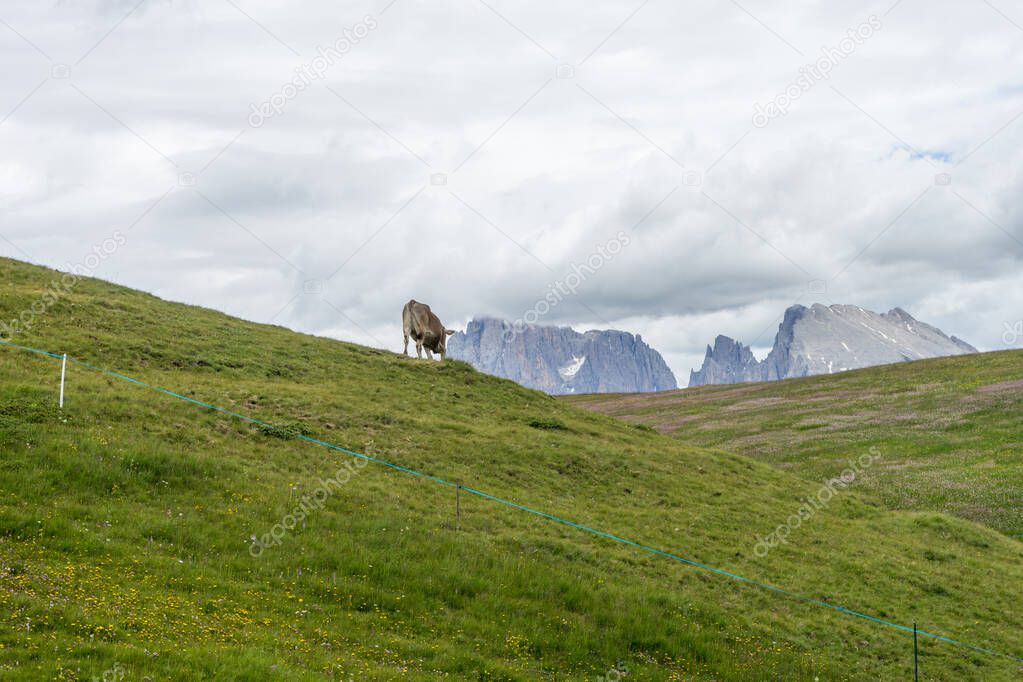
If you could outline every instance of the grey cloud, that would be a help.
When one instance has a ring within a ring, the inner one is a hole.
[[[247,18],[227,3],[146,1],[77,65],[73,63],[135,6],[132,0],[48,5],[21,0],[6,4],[2,17],[52,58],[0,26],[0,55],[4,60],[0,134],[0,233],[43,262],[56,266],[76,258],[111,231],[131,224],[170,188],[174,190],[132,229],[128,243],[98,274],[165,296],[315,333],[400,349],[397,312],[409,297],[429,301],[452,326],[478,313],[518,318],[599,244],[626,229],[634,241],[543,320],[583,328],[617,326],[644,334],[683,378],[718,332],[767,347],[784,308],[794,302],[853,303],[877,309],[899,306],[984,348],[1000,348],[1003,325],[1022,316],[1021,247],[990,221],[1022,240],[1023,128],[1018,31],[996,14],[950,1],[927,7],[906,1],[882,19],[883,28],[764,129],[752,128],[753,107],[780,93],[824,47],[882,8],[809,6],[796,11],[779,0],[748,8],[782,40],[732,4],[648,4],[614,32],[633,8],[611,3],[493,5],[538,45],[479,3],[351,3],[246,1]],[[274,94],[324,45],[369,13],[380,26],[261,128],[248,127],[249,108]],[[51,61],[71,64],[70,78],[45,80],[50,73]],[[179,172],[198,174],[196,187],[178,187]],[[824,294],[809,293],[811,278],[828,280]],[[927,187],[930,191],[885,232],[888,225]],[[572,78],[556,78],[559,62],[574,66]],[[953,177],[948,187],[934,184],[942,171]],[[430,184],[434,173],[447,173],[446,184]],[[0,254],[20,255],[0,240]],[[700,185],[682,185],[688,171]]]

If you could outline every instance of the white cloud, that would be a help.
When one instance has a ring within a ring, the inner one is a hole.
[[[78,259],[116,228],[128,233],[129,242],[96,273],[156,294],[317,333],[400,350],[399,309],[411,297],[430,302],[450,325],[478,313],[517,319],[560,278],[621,229],[631,230],[633,241],[545,321],[634,330],[663,352],[682,382],[718,332],[765,349],[787,304],[836,301],[884,310],[897,305],[983,348],[999,348],[1004,324],[1022,317],[1023,213],[1019,208],[1023,154],[1023,31],[984,5],[908,0],[841,7],[764,2],[743,11],[732,3],[646,4],[619,28],[636,6],[585,3],[425,2],[288,3],[251,0],[204,3],[182,0],[43,4],[21,0],[6,3],[0,16],[0,57],[5,65],[0,92],[0,209],[0,254],[56,265]],[[276,93],[326,45],[371,14],[379,26],[261,128],[249,127],[250,108]],[[762,129],[752,126],[753,105],[775,98],[811,62],[874,13],[883,27]],[[827,293],[809,293],[811,279],[828,280]],[[184,172],[196,175],[195,187],[179,183]]]

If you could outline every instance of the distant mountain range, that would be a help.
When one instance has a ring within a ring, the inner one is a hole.
[[[614,330],[578,332],[566,327],[528,325],[516,330],[508,322],[491,318],[471,319],[465,332],[456,333],[449,339],[447,348],[450,357],[468,362],[481,371],[515,381],[525,386],[553,394],[624,392],[650,392],[677,389],[677,381],[660,354],[645,343],[640,336]]]
[[[690,386],[773,380],[823,374],[884,364],[977,352],[973,346],[932,326],[919,321],[899,307],[881,315],[854,305],[814,305],[809,308],[801,305],[792,306],[786,312],[770,352],[763,361],[757,361],[750,348],[726,336],[717,336],[713,346],[708,346],[701,370],[691,372]]]

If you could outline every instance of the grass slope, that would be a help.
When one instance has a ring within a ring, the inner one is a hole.
[[[1023,536],[1023,351],[1005,351],[889,365],[833,375],[764,383],[701,387],[654,395],[591,395],[568,399],[572,404],[650,426],[692,445],[719,448],[761,460],[811,479],[824,480],[838,475],[848,463],[873,449],[884,457],[857,479],[859,486],[874,493],[890,509],[941,511],[985,524],[1011,536]]]
[[[704,450],[475,372],[462,362],[433,363],[246,322],[88,279],[34,320],[14,341],[71,355],[284,427],[265,429],[72,365],[64,416],[55,412],[58,361],[0,347],[0,679],[125,679],[551,680],[616,679],[607,672],[620,662],[635,680],[904,679],[911,667],[910,637],[463,494],[461,530],[455,530],[452,489],[374,464],[357,470],[279,543],[252,557],[250,536],[265,534],[352,458],[293,438],[303,432],[787,589],[1018,655],[1023,649],[1023,615],[1018,608],[1023,546],[979,525],[934,513],[892,513],[854,491],[846,491],[764,559],[754,556],[755,535],[783,521],[815,487],[796,476],[739,456]],[[924,679],[1018,679],[1020,663],[923,640]],[[0,319],[11,319],[40,299],[55,272],[3,259],[0,263]]]

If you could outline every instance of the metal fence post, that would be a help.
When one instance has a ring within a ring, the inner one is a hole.
[[[59,407],[61,411],[64,406],[65,383],[67,360],[67,354],[65,353],[62,358],[61,377],[60,384]]]
[[[914,658],[914,678],[915,682],[918,682],[919,678],[918,663],[918,655],[917,632],[917,625],[914,621],[913,630]]]

